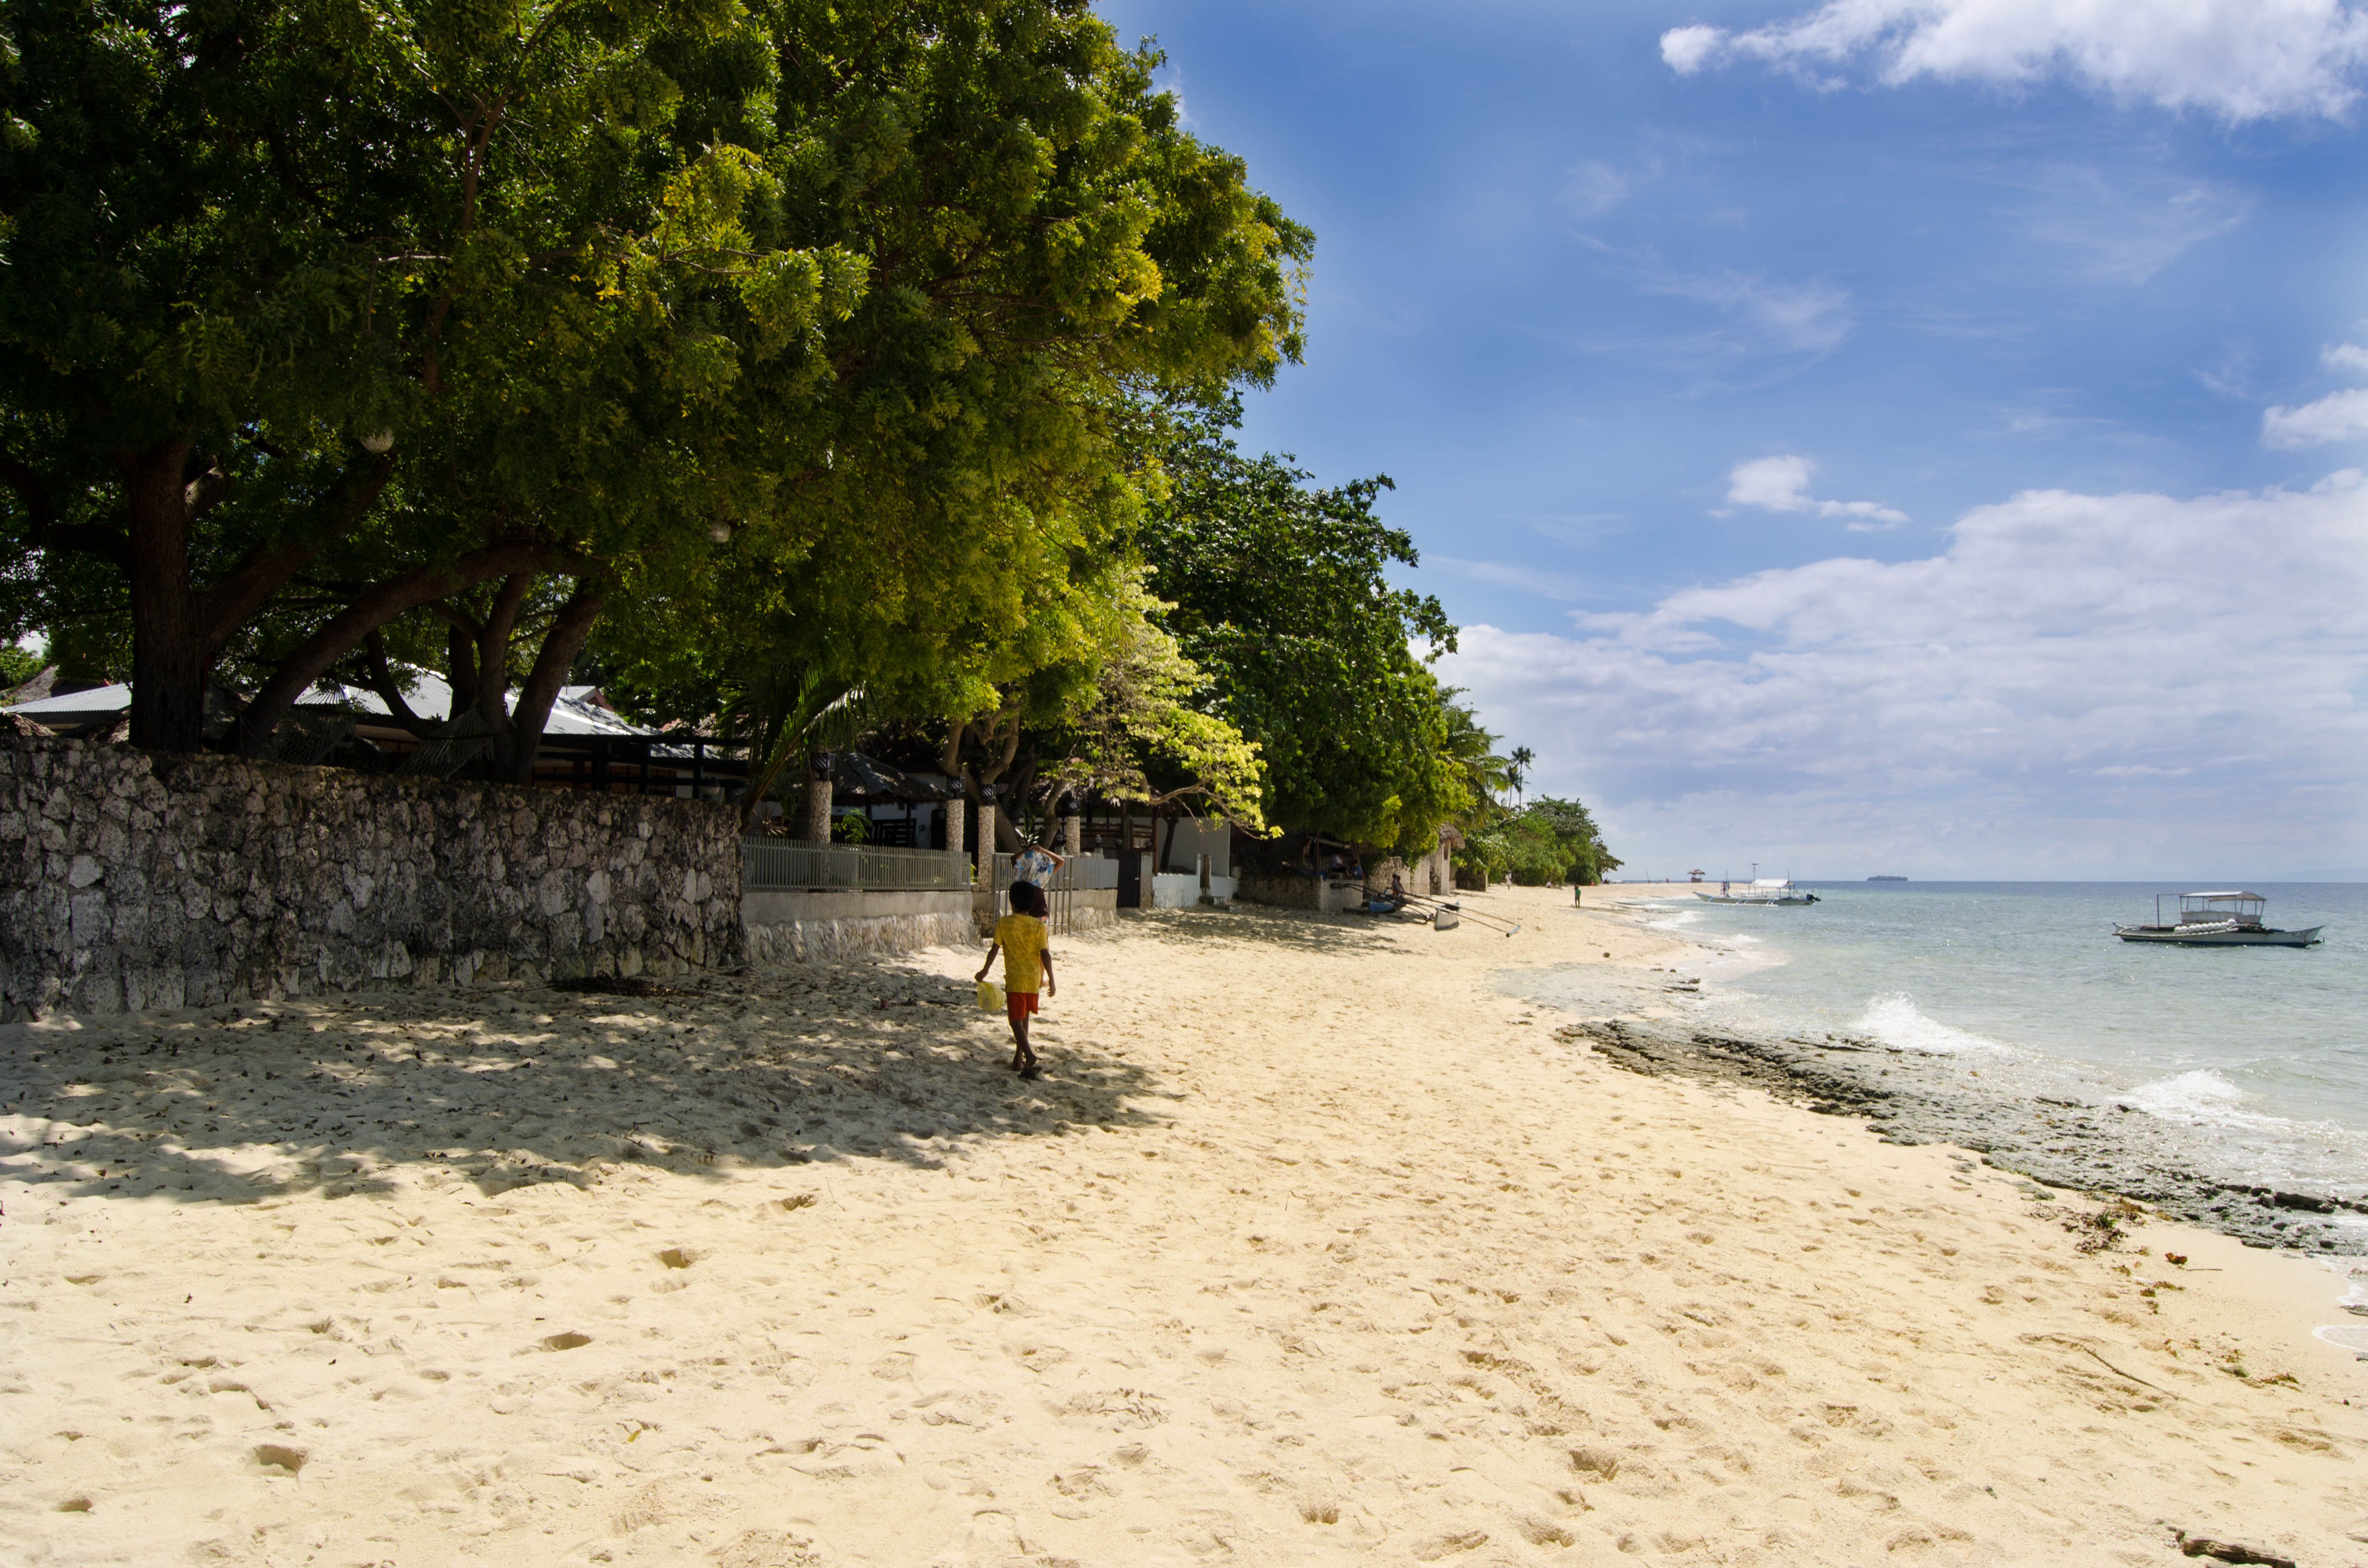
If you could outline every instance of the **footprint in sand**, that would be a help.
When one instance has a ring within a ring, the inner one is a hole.
[[[717,1568],[819,1568],[824,1562],[811,1539],[785,1531],[752,1529],[710,1554]]]
[[[307,1462],[308,1456],[305,1451],[277,1444],[262,1444],[254,1450],[254,1456],[258,1465],[268,1471],[277,1471],[291,1477],[297,1475]]]

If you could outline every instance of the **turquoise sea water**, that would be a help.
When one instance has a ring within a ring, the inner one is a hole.
[[[2250,884],[2269,898],[2267,924],[2286,928],[2325,925],[2323,944],[2308,949],[2163,948],[2119,942],[2112,926],[2153,919],[2154,894],[2232,884],[1803,882],[1822,898],[1816,905],[1759,909],[1679,901],[1655,905],[1649,921],[1713,949],[1703,1008],[1743,1028],[1850,1032],[1938,1058],[1996,1086],[2132,1106],[2188,1148],[2200,1169],[2232,1179],[2304,1183],[2352,1195],[2368,1194],[2368,884]]]

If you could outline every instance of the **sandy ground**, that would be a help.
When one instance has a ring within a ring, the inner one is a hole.
[[[1630,1075],[1552,1036],[1555,1018],[1497,990],[1500,967],[1591,960],[1652,989],[1691,951],[1560,893],[1508,892],[1472,903],[1522,924],[1520,937],[1208,911],[1156,915],[1055,946],[1064,989],[1041,1026],[1046,1080],[1012,1079],[1001,1021],[968,1007],[972,954],[704,983],[696,998],[621,1000],[534,991],[397,993],[0,1032],[0,1563],[539,1564],[1565,1563],[2180,1563],[2174,1531],[2248,1543],[2317,1568],[2368,1562],[2368,1369],[2308,1332],[2344,1318],[2327,1268],[2156,1223],[2110,1251],[2078,1251],[2094,1204],[2050,1197],[1948,1149],[1885,1146],[1860,1127],[1738,1092]]]

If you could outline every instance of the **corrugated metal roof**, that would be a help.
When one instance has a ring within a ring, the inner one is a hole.
[[[659,732],[638,726],[598,702],[598,688],[588,686],[564,687],[552,705],[545,729],[546,734],[632,737],[653,737]],[[127,684],[114,684],[17,705],[0,711],[19,713],[38,722],[88,722],[129,710],[132,688]],[[302,710],[328,710],[379,717],[393,721],[393,710],[374,690],[324,679],[302,695],[295,705]],[[404,680],[404,699],[416,717],[438,722],[450,717],[453,693],[446,681],[429,672],[404,667],[398,672]]]

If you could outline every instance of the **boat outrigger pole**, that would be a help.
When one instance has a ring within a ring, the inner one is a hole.
[[[1471,919],[1490,929],[1501,931],[1508,938],[1521,929],[1519,923],[1503,922],[1496,917],[1463,908],[1459,903],[1421,895],[1404,893],[1400,895],[1407,904],[1429,911],[1435,926],[1439,912],[1452,914],[1459,919]]]

